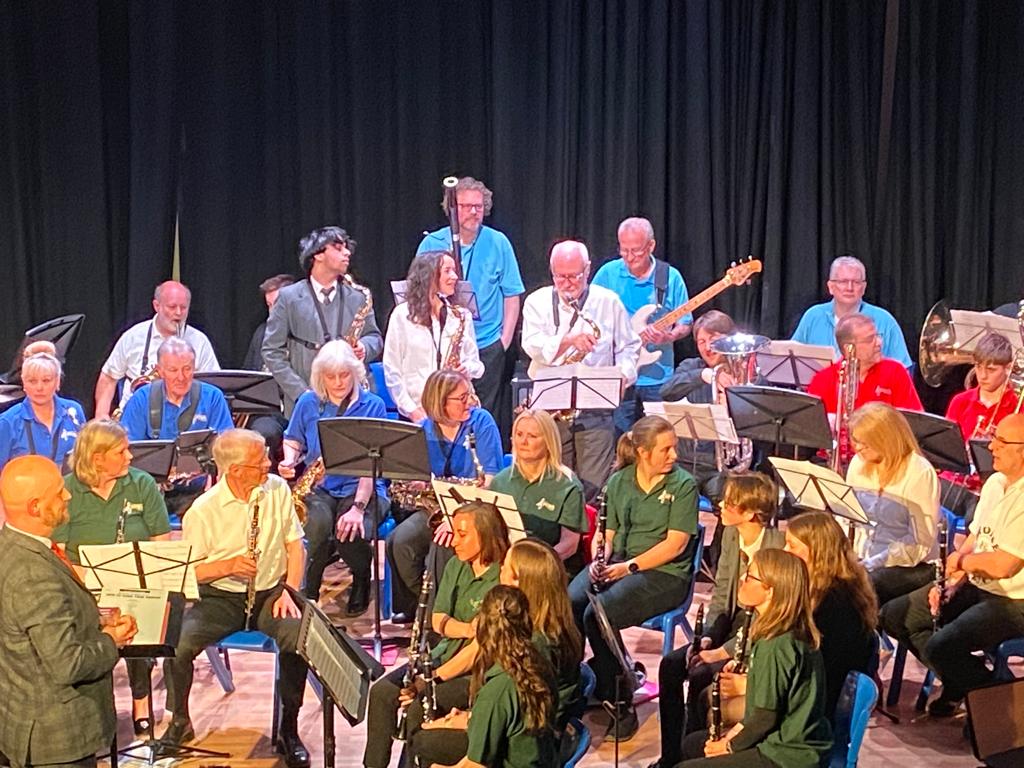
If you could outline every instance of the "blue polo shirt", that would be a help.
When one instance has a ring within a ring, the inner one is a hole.
[[[655,268],[646,277],[639,279],[631,274],[622,258],[617,258],[601,266],[593,278],[592,283],[613,291],[618,294],[631,318],[643,306],[657,303],[657,293],[655,283]],[[662,350],[661,358],[653,363],[640,367],[636,386],[655,386],[664,384],[671,376],[675,366],[673,344],[647,345],[650,350]],[[687,288],[679,270],[669,264],[668,278],[663,305],[669,311],[687,302],[689,298]],[[662,309],[650,316],[651,322],[666,313]],[[688,323],[693,323],[692,314],[688,314],[679,320]]]
[[[285,439],[297,442],[304,449],[307,467],[322,455],[318,427],[319,420],[323,418],[333,418],[338,416],[364,418],[387,418],[386,406],[380,397],[360,387],[358,399],[349,405],[344,413],[339,414],[339,406],[332,403],[320,401],[315,392],[308,390],[296,401],[289,423],[284,434]],[[320,487],[333,497],[338,498],[354,495],[360,477],[330,474],[325,476]],[[386,501],[386,490],[383,479],[377,483],[376,495]]]
[[[504,299],[524,293],[524,288],[514,250],[509,240],[502,232],[482,225],[474,242],[470,246],[462,245],[461,252],[464,278],[472,284],[478,303],[480,319],[474,322],[478,348],[482,349],[499,340],[504,316]],[[417,254],[428,251],[447,250],[451,249],[451,237],[450,228],[446,227],[425,235],[417,250]]]
[[[503,457],[500,435],[494,419],[488,411],[480,407],[471,409],[469,418],[461,424],[453,442],[449,442],[430,418],[421,421],[426,437],[431,472],[438,477],[450,476],[457,477],[475,477],[476,472],[471,453],[466,446],[466,437],[471,433],[475,434],[477,454],[486,474],[495,475],[502,469]]]
[[[0,469],[11,459],[24,455],[33,454],[51,458],[60,467],[66,455],[72,450],[79,431],[86,421],[81,403],[54,395],[55,406],[52,432],[36,418],[30,401],[26,398],[0,415]]]
[[[828,302],[811,306],[804,313],[791,339],[801,343],[833,347],[838,356],[840,351],[835,338],[835,319],[834,300]],[[886,358],[896,359],[908,368],[913,364],[901,329],[894,317],[885,309],[862,301],[858,312],[871,318],[875,324],[877,332],[883,336],[882,356]]]
[[[152,433],[149,424],[149,391],[158,383],[151,383],[140,387],[131,397],[125,406],[120,422],[126,430],[130,441],[153,439],[173,440],[179,436],[178,418],[182,411],[187,410],[191,404],[191,392],[187,392],[180,406],[176,406],[163,397],[162,417],[158,433]],[[200,382],[199,402],[188,430],[211,429],[217,434],[234,426],[229,407],[220,389],[204,382]]]

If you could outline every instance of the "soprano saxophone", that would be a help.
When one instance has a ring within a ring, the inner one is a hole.
[[[247,542],[246,557],[254,561],[257,565],[261,554],[257,547],[257,543],[260,529],[259,510],[259,498],[256,499],[247,535]],[[254,575],[247,583],[245,607],[245,630],[249,631],[251,627],[256,595],[256,576]]]
[[[357,311],[349,327],[345,339],[355,350],[367,318],[373,310],[373,300],[370,288],[356,283],[350,274],[346,273],[343,279],[346,285],[362,294],[364,298],[364,303]],[[360,383],[365,389],[368,385],[368,377],[365,363]]]

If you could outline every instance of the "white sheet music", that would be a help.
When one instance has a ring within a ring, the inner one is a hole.
[[[621,390],[621,372],[616,366],[589,366],[581,364],[554,366],[537,366],[531,369],[533,384],[530,403],[532,408],[543,410],[562,410],[574,407],[579,410],[615,408],[619,403]],[[576,403],[572,402],[573,379],[576,379]]]
[[[494,504],[505,522],[508,529],[510,544],[526,538],[526,530],[514,498],[509,495],[474,486],[459,485],[435,479],[432,482],[435,493],[444,513],[450,521],[453,513],[462,503],[450,492],[453,488],[466,501],[481,501]]]
[[[740,443],[733,421],[729,416],[727,407],[720,404],[695,404],[685,400],[670,402],[643,402],[645,415],[655,415],[663,417],[672,424],[679,438],[691,440],[708,440],[736,444]]]
[[[829,468],[806,461],[800,461],[778,457],[769,457],[770,462],[776,471],[785,487],[793,496],[798,505],[813,510],[830,512],[862,524],[871,524],[854,490],[841,476]]]
[[[350,659],[334,638],[330,636],[329,630],[319,621],[310,621],[305,642],[305,649],[319,676],[326,682],[336,699],[336,704],[344,711],[362,717],[361,707],[363,679],[362,672]]]
[[[757,366],[762,376],[772,385],[795,386],[806,387],[816,372],[832,364],[837,356],[837,351],[830,346],[806,344],[789,340],[772,340],[767,348],[757,353]]]
[[[994,332],[1007,339],[1015,350],[1022,346],[1022,340],[1017,319],[995,314],[991,312],[980,312],[964,310],[952,309],[950,315],[956,337],[956,349],[967,352],[973,352],[981,338],[989,332]]]
[[[133,645],[164,645],[170,609],[167,590],[157,589],[121,589],[103,588],[97,603],[100,608],[119,608],[122,614],[130,615],[136,620],[138,631],[132,641]]]
[[[82,566],[85,570],[85,586],[92,591],[98,592],[104,589],[142,589],[144,576],[145,588],[163,590],[170,592],[184,592],[187,599],[198,599],[198,591],[191,545],[185,541],[142,541],[105,545],[84,545],[79,548],[79,555]],[[137,542],[143,571],[141,575],[134,553],[134,546]]]

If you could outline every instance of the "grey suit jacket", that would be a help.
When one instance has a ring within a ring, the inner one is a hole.
[[[324,334],[307,279],[282,288],[268,318],[262,349],[264,364],[273,375],[284,395],[286,416],[290,414],[296,400],[308,389],[311,366],[317,352],[324,342]],[[379,359],[383,348],[383,338],[375,319],[375,315],[372,311],[367,318],[359,338],[366,350],[365,364]],[[347,330],[357,312],[364,304],[364,294],[342,284],[343,306],[341,328]],[[333,336],[337,327],[329,329]]]
[[[718,563],[715,579],[715,586],[706,619],[706,628],[705,635],[712,638],[712,648],[724,644],[727,650],[733,652],[732,641],[726,642],[737,606],[737,597],[739,582],[741,576],[739,538],[738,530],[732,526],[726,526],[723,533],[721,554]],[[775,528],[765,528],[761,548],[766,549],[782,549],[785,545],[785,533]]]
[[[113,639],[99,630],[99,615],[95,600],[56,556],[37,540],[5,528],[0,531],[0,749],[17,764],[44,764],[76,761],[110,744],[116,722],[111,671],[120,656]]]

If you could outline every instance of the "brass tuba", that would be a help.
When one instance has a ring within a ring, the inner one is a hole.
[[[940,300],[931,309],[925,319],[919,339],[919,361],[922,377],[929,386],[936,387],[940,386],[950,370],[955,366],[974,363],[972,353],[961,350],[956,337],[956,330],[946,300]]]
[[[735,333],[729,336],[720,338],[711,343],[710,348],[723,357],[723,362],[714,367],[712,379],[712,401],[717,403],[724,398],[724,388],[718,383],[722,372],[727,372],[733,380],[733,385],[746,385],[755,382],[758,372],[756,354],[768,346],[770,341],[766,336],[741,333]],[[742,437],[738,445],[728,443],[716,442],[715,446],[717,467],[719,471],[747,471],[752,463],[753,453],[752,440]]]

